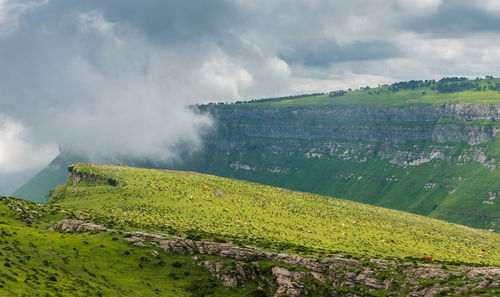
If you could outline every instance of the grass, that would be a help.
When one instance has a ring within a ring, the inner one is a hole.
[[[251,282],[247,288],[231,289],[224,287],[206,271],[194,263],[189,256],[169,255],[161,252],[154,257],[150,248],[138,248],[125,241],[122,233],[102,232],[74,234],[67,234],[45,230],[60,219],[74,217],[77,212],[55,206],[44,206],[14,199],[1,197],[0,202],[0,296],[181,296],[200,296],[200,294],[214,296],[236,296],[247,295],[246,291],[252,288]],[[43,216],[35,223],[28,223],[23,219],[34,210]],[[12,210],[7,206],[13,204],[16,208],[23,209],[22,214]]]
[[[448,223],[412,214],[326,197],[198,173],[142,169],[123,166],[76,164],[75,170],[105,180],[112,179],[117,181],[117,187],[92,180],[84,180],[73,186],[70,182],[56,190],[51,199],[50,204],[93,213],[95,221],[123,229],[136,229],[180,235],[184,234],[191,238],[208,238],[240,244],[256,245],[264,248],[318,256],[339,253],[346,255],[391,258],[419,258],[424,255],[432,255],[436,261],[471,263],[483,265],[498,265],[500,261],[500,234],[493,233]],[[478,256],[483,248],[487,251],[485,255]],[[460,246],[459,252],[455,248],[456,244]]]
[[[387,86],[382,86],[376,88],[355,90],[347,93],[343,96],[335,97],[331,97],[327,94],[323,95],[282,100],[278,101],[237,104],[233,104],[217,105],[221,108],[240,108],[249,107],[258,108],[281,107],[320,106],[339,106],[346,105],[387,107],[388,106],[400,106],[416,104],[438,104],[451,103],[474,104],[500,104],[500,92],[495,90],[467,91],[448,93],[441,93],[428,87],[424,87],[413,90],[401,90],[397,92],[391,92]],[[473,81],[481,87],[500,83],[500,79],[481,79],[483,80]]]

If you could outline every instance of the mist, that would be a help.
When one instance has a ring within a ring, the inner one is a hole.
[[[87,156],[94,161],[118,162],[124,158],[149,159],[159,161],[175,159],[179,143],[186,150],[198,150],[201,144],[201,136],[212,128],[213,121],[209,115],[193,111],[190,104],[241,97],[240,90],[253,81],[253,76],[210,40],[198,39],[183,39],[175,34],[160,42],[130,24],[104,19],[105,8],[97,9],[81,8],[77,2],[67,5],[57,1],[26,2],[24,6],[15,5],[13,1],[3,1],[1,5],[3,30],[0,36],[0,93],[0,174],[5,194],[56,157],[60,149]],[[59,14],[51,13],[55,8]]]

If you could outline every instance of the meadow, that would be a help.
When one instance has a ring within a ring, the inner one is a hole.
[[[331,97],[327,94],[318,95],[273,101],[269,102],[255,102],[239,104],[226,104],[218,106],[220,108],[243,108],[247,107],[258,108],[281,107],[322,106],[350,105],[359,106],[376,106],[380,107],[399,106],[418,104],[441,104],[450,103],[473,104],[500,104],[500,92],[497,90],[492,90],[488,89],[479,91],[473,90],[468,90],[456,92],[444,93],[430,87],[421,87],[414,89],[405,89],[397,91],[390,91],[389,86],[380,86],[373,88],[362,88],[350,91],[341,96]],[[482,88],[495,85],[500,83],[500,78],[472,80],[470,80]]]
[[[189,256],[170,255],[154,247],[146,248],[138,248],[127,242],[122,232],[105,232],[63,233],[46,229],[62,219],[89,215],[55,206],[36,204],[12,198],[0,197],[0,296],[117,296],[204,296],[208,294],[215,296],[246,296],[257,286],[250,282],[245,288],[226,288],[207,271],[195,264]],[[25,219],[34,214],[37,219],[35,223]]]
[[[91,219],[108,227],[129,230],[142,230],[199,239],[206,239],[236,244],[257,246],[262,248],[318,257],[324,257],[337,254],[354,258],[368,257],[409,259],[418,260],[423,256],[432,255],[435,261],[445,263],[465,263],[481,265],[500,265],[500,234],[480,230],[453,224],[425,217],[344,200],[299,192],[237,180],[190,172],[140,169],[119,165],[99,165],[75,164],[71,169],[74,175],[82,180],[70,178],[66,185],[57,188],[50,199],[49,204],[91,213]]]

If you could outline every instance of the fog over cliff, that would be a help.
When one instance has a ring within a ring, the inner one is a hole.
[[[211,127],[212,119],[206,115],[195,113],[186,106],[194,103],[297,94],[385,83],[400,80],[437,78],[449,75],[478,76],[500,74],[500,0],[467,1],[447,0],[410,1],[406,0],[346,1],[309,0],[290,1],[229,1],[93,0],[87,1],[65,0],[0,0],[0,149],[0,193],[6,193],[57,155],[59,147],[88,154],[96,158],[128,156],[140,158],[166,159],[175,157],[175,147],[182,142],[195,151],[199,144],[199,135]]]

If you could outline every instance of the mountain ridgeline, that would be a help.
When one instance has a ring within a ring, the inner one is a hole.
[[[195,171],[252,181],[297,190],[338,197],[414,213],[493,231],[500,231],[500,197],[499,167],[500,143],[498,136],[500,129],[500,80],[489,77],[485,79],[469,80],[462,78],[448,78],[437,81],[419,81],[401,82],[376,88],[365,88],[304,96],[275,98],[230,104],[212,104],[196,106],[199,111],[210,113],[216,120],[216,128],[209,134],[204,136],[204,148],[198,152],[184,155],[175,163],[148,166]],[[35,186],[32,181],[15,193],[20,197]],[[63,153],[56,162],[70,163],[80,161],[77,157],[66,158]],[[32,196],[44,197],[35,190]],[[44,174],[33,179],[40,180]]]

